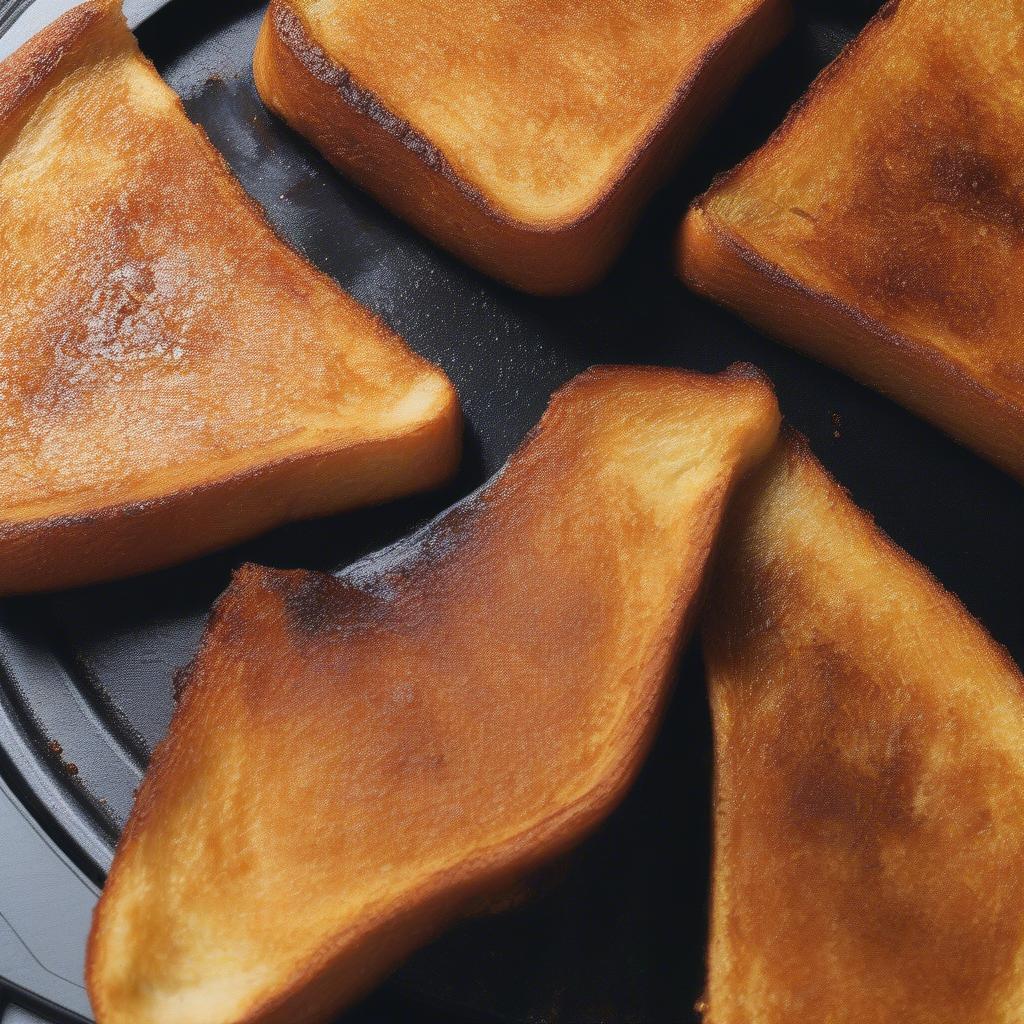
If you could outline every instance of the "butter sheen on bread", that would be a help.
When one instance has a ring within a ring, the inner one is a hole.
[[[991,1024],[1021,1020],[1024,990],[1024,679],[1007,654],[928,572],[888,539],[818,464],[804,442],[791,437],[743,486],[725,529],[703,626],[715,736],[714,850],[706,1023],[713,1024]]]
[[[824,72],[768,143],[696,201],[683,226],[680,260],[682,276],[691,287],[722,302],[781,338],[888,394],[1020,479],[1024,479],[1024,136],[1024,7],[1016,0],[901,0],[889,3],[839,59]]]
[[[638,770],[660,717],[726,502],[739,476],[772,447],[779,415],[770,386],[747,369],[711,378],[669,370],[623,368],[590,371],[556,394],[539,426],[493,482],[413,537],[335,577],[246,566],[218,604],[165,742],[157,749],[124,834],[95,919],[88,954],[88,986],[100,1024],[290,1024],[326,1021],[427,939],[489,894],[507,891],[523,874],[582,838],[614,807]]]
[[[685,148],[754,63],[775,45],[788,24],[789,0],[418,0],[271,0],[255,54],[255,81],[264,101],[361,186],[439,243],[479,269],[519,288],[538,293],[575,292],[597,281],[616,254],[646,196],[669,175]]]
[[[96,0],[72,10],[0,65],[0,426],[0,594],[50,588],[125,575],[177,562],[289,520],[393,497],[443,481],[457,463],[461,430],[456,397],[445,375],[415,355],[374,317],[280,241],[171,90],[139,51],[116,2]]]

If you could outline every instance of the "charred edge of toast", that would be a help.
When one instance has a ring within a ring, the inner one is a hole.
[[[681,367],[661,366],[649,366],[634,364],[596,364],[592,365],[564,384],[553,393],[549,405],[578,387],[605,378],[660,379],[686,381],[691,385],[698,388],[718,385],[724,382],[754,382],[764,386],[771,394],[775,395],[774,384],[768,375],[754,364],[746,361],[735,361],[718,372],[706,373]]]
[[[763,144],[730,169],[716,174],[706,191],[692,201],[691,207],[703,207],[720,190],[756,162],[762,153],[772,149],[796,128],[798,120],[820,95],[826,92],[829,84],[856,60],[857,53],[875,34],[885,31],[887,22],[898,13],[902,0],[887,0],[865,26],[815,78],[805,91],[791,106],[782,122],[775,128]]]
[[[394,114],[374,92],[358,83],[349,70],[334,63],[326,53],[311,37],[298,12],[283,0],[272,0],[266,16],[279,44],[283,46],[313,78],[335,91],[341,100],[357,114],[372,122],[410,151],[430,170],[439,175],[462,192],[466,198],[498,219],[504,219],[502,214],[490,206],[486,197],[460,177],[439,149],[406,120]]]
[[[930,367],[944,380],[961,392],[968,391],[981,401],[997,407],[1010,418],[1024,422],[1024,405],[986,386],[955,361],[947,357],[937,348],[918,343],[912,338],[893,329],[831,293],[810,286],[747,244],[709,211],[703,203],[709,193],[694,202],[688,217],[696,210],[702,217],[702,229],[713,235],[715,245],[732,253],[754,273],[778,287],[826,308],[864,332],[893,348],[901,351],[918,364]],[[680,277],[694,290],[718,300],[713,290],[692,282],[687,272],[685,254],[680,243]],[[814,357],[863,381],[867,378],[858,370],[845,370],[845,363],[812,353]],[[899,395],[886,385],[867,382],[870,386],[886,394],[900,405],[910,408]],[[960,441],[959,434],[942,424],[928,413],[920,413],[923,417]],[[807,351],[805,346],[780,336],[780,340],[800,351]],[[973,441],[960,442],[977,451],[981,447]]]
[[[358,115],[366,118],[413,153],[429,171],[441,177],[495,223],[523,234],[542,236],[574,232],[600,216],[613,196],[622,190],[639,168],[645,154],[660,137],[669,132],[701,78],[710,72],[732,44],[755,23],[761,20],[773,21],[779,28],[770,42],[758,51],[766,50],[788,27],[791,17],[790,0],[759,0],[756,6],[727,29],[705,49],[691,75],[678,84],[670,102],[628,155],[614,178],[588,208],[575,216],[548,224],[533,224],[508,215],[460,175],[435,145],[407,121],[393,113],[373,91],[359,84],[347,69],[336,64],[312,38],[301,16],[287,0],[272,0],[266,17],[276,39],[313,78],[336,91],[340,99]]]
[[[90,0],[67,12],[26,42],[0,64],[0,145],[5,136],[19,127],[19,123],[30,113],[32,101],[41,97],[45,87],[60,70],[65,61],[76,53],[87,36],[107,19],[116,18],[123,20],[119,5],[107,0]]]

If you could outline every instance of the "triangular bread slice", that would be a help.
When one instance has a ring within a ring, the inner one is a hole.
[[[706,1022],[716,1024],[1008,1024],[1024,1015],[1024,679],[1006,654],[951,594],[881,532],[819,465],[802,441],[791,438],[745,485],[724,533],[703,629],[715,734],[715,840]]]
[[[757,60],[777,43],[789,22],[789,0],[513,0],[272,0],[255,54],[255,82],[265,102],[362,187],[439,243],[479,269],[519,288],[538,293],[577,291],[598,280],[619,250],[644,200],[670,173],[687,146]]]
[[[94,0],[69,12],[0,65],[0,557],[0,594],[77,584],[165,566],[293,519],[378,501],[436,484],[450,474],[457,463],[461,430],[457,401],[446,376],[417,356],[368,312],[280,241],[180,102],[137,48],[116,0]]]
[[[405,543],[356,565],[340,577],[245,567],[217,606],[165,742],[158,748],[128,823],[95,919],[88,955],[89,990],[101,1024],[324,1022],[475,901],[510,888],[522,874],[580,839],[614,807],[638,769],[658,721],[727,499],[739,475],[772,447],[779,416],[770,386],[746,370],[710,377],[666,370],[624,368],[589,371],[557,394],[537,429],[494,481]]]
[[[1024,136],[1024,7],[1019,0],[901,0],[887,4],[843,55],[825,71],[767,144],[698,199],[685,220],[681,245],[681,271],[689,286],[726,304],[775,335],[890,395],[1019,478],[1024,479]]]

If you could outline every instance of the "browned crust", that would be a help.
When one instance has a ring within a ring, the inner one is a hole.
[[[735,361],[716,373],[704,373],[679,367],[665,366],[639,366],[635,364],[595,364],[582,371],[555,392],[544,415],[557,410],[557,404],[575,390],[589,386],[598,385],[605,377],[620,380],[631,375],[641,379],[657,378],[686,380],[689,386],[696,388],[708,388],[724,381],[740,383],[745,382],[755,383],[765,388],[766,392],[774,396],[774,384],[770,377],[759,367],[747,361]],[[543,416],[537,427],[544,423]]]
[[[279,487],[319,473],[321,499],[299,515],[318,515],[394,498],[442,483],[455,472],[461,453],[461,415],[455,390],[439,369],[408,349],[406,358],[433,372],[448,388],[432,419],[409,424],[397,433],[354,443],[321,443],[307,450],[260,461],[228,474],[142,500],[120,502],[75,513],[24,521],[4,522],[0,511],[0,596],[79,585],[161,568],[211,551],[296,518]],[[100,31],[112,52],[129,48],[145,61],[126,25],[118,0],[90,0],[64,14],[0,64],[0,141],[22,124],[53,81],[102,51],[89,40]],[[288,247],[274,229],[262,208],[244,191],[201,127],[190,121],[223,170],[236,202],[245,205],[282,246]],[[386,482],[355,478],[348,464],[370,467],[386,463],[394,447],[397,457]],[[334,291],[345,294],[331,278],[309,264],[309,274]],[[257,493],[266,499],[277,497],[280,508],[254,501]],[[330,501],[339,486],[352,500]],[[235,519],[227,523],[226,502],[234,502]],[[395,336],[380,320],[366,311],[391,337]],[[176,98],[178,113],[187,119],[183,106]],[[189,535],[181,536],[185,523],[192,525]]]
[[[681,629],[665,628],[654,644],[644,690],[637,698],[634,718],[618,739],[619,753],[612,766],[576,801],[509,839],[479,852],[474,859],[443,870],[424,880],[414,893],[405,894],[402,904],[386,903],[338,935],[306,962],[301,973],[277,997],[244,1010],[237,1024],[294,1024],[298,1019],[310,1024],[334,1019],[338,1008],[366,993],[395,965],[396,961],[464,915],[480,897],[504,890],[525,874],[573,846],[595,829],[625,795],[643,763],[671,694],[671,679],[692,627],[708,579],[709,557],[694,575],[682,581],[666,620],[679,619]],[[334,579],[304,570],[280,571],[247,564],[238,571],[231,585],[214,607],[197,660],[189,669],[168,738],[155,749],[148,774],[118,849],[134,842],[136,831],[154,811],[162,788],[169,783],[161,773],[163,751],[181,729],[196,690],[190,683],[209,639],[220,629],[229,630],[235,616],[247,617],[252,604],[293,589],[296,584],[314,577],[338,586]],[[675,377],[703,390],[723,380],[740,389],[755,385],[773,396],[768,379],[751,364],[737,363],[714,377],[670,368],[594,366],[559,389],[530,438],[516,452],[523,452],[548,418],[556,415],[567,396],[581,388],[601,388],[605,379]],[[749,467],[739,464],[725,481],[724,491],[711,491],[699,522],[695,524],[695,550],[711,550],[722,527],[714,512],[725,507]],[[97,936],[108,902],[99,902],[86,955],[86,976],[91,993],[97,991]],[[360,941],[358,977],[336,968],[346,964]],[[120,861],[116,858],[107,887],[118,879]]]
[[[859,328],[919,361],[930,365],[959,387],[968,389],[977,397],[1001,406],[1015,417],[1024,420],[1024,406],[985,386],[975,378],[968,375],[956,361],[944,357],[939,350],[920,344],[907,335],[895,331],[855,307],[843,302],[830,293],[815,289],[792,276],[780,267],[743,243],[739,237],[725,228],[720,221],[709,216],[702,205],[701,212],[706,217],[705,226],[713,233],[718,244],[732,252],[753,271],[779,287],[796,292],[814,302],[825,306],[840,315],[849,319]]]
[[[509,216],[458,174],[432,142],[397,115],[318,46],[299,12],[286,0],[271,0],[254,59],[256,83],[264,102],[320,148],[331,161],[379,199],[468,262],[514,286],[541,294],[579,291],[593,284],[607,269],[646,196],[668,177],[706,118],[723,103],[747,69],[774,46],[789,27],[791,15],[789,0],[766,0],[709,46],[694,71],[677,86],[673,99],[638,144],[603,193],[578,215],[538,225]],[[408,196],[395,196],[397,190],[417,187],[415,182],[370,180],[360,175],[325,133],[317,133],[302,112],[309,99],[320,105],[343,107],[349,116],[364,120],[382,145],[385,139],[405,150],[448,199],[458,201],[473,228],[482,223],[501,238],[506,253],[488,256],[471,251],[431,215],[409,205]],[[541,274],[527,265],[530,259],[542,261]],[[521,252],[528,258],[517,267],[515,257]]]
[[[323,445],[244,468],[228,475],[146,500],[130,501],[89,511],[22,522],[0,523],[0,596],[71,587],[164,568],[224,547],[296,519],[286,500],[288,490],[301,480],[316,486],[322,503],[301,513],[305,518],[374,504],[441,485],[455,473],[461,453],[462,422],[454,390],[437,418],[413,424],[400,433],[351,444]],[[368,473],[362,479],[351,472],[353,467],[377,468],[387,462],[394,447],[399,454],[385,484]],[[285,499],[275,508],[273,498]],[[342,497],[331,501],[339,489]]]
[[[444,179],[461,193],[465,199],[483,210],[491,219],[518,230],[546,232],[561,230],[562,224],[551,228],[537,228],[510,218],[491,203],[484,194],[460,177],[438,148],[407,121],[392,113],[373,91],[359,84],[347,69],[334,63],[312,38],[300,15],[284,0],[271,0],[266,17],[276,38],[314,79],[331,89],[354,113],[367,119],[415,155],[424,166]]]

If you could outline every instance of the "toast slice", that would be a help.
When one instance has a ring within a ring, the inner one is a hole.
[[[710,593],[704,628],[716,747],[715,842],[706,1021],[711,1024],[988,1024],[1020,1020],[1024,997],[1024,682],[1016,666],[952,595],[875,527],[799,441],[789,439],[744,488],[721,542],[722,558]]]
[[[1018,0],[901,0],[887,5],[848,49],[822,75],[767,144],[698,199],[684,221],[680,272],[691,287],[728,305],[775,335],[890,395],[1019,478],[1024,479],[1024,183],[1024,9]]]
[[[526,291],[551,294],[578,291],[597,281],[616,255],[643,201],[668,174],[703,124],[755,62],[778,42],[789,21],[788,0],[433,0],[271,0],[255,54],[255,82],[265,102],[362,187],[444,247],[485,272]]]
[[[740,473],[771,449],[779,420],[774,396],[764,380],[741,369],[716,378],[665,370],[625,368],[589,371],[556,395],[537,429],[494,481],[408,541],[358,564],[340,577],[245,567],[217,606],[166,740],[154,754],[97,911],[88,953],[88,987],[100,1024],[289,1024],[325,1021],[475,901],[510,888],[520,875],[579,840],[610,811],[630,783],[653,736],[728,495]]]
[[[418,357],[369,313],[280,241],[173,93],[139,51],[115,0],[93,0],[69,12],[0,66],[0,431],[0,594],[57,587],[129,574],[177,562],[287,521],[393,497],[441,482],[457,465],[461,429],[456,397],[445,375]]]

